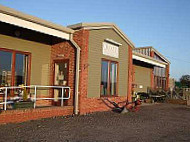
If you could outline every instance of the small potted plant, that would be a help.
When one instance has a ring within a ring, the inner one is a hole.
[[[28,90],[22,86],[23,87],[19,94],[19,95],[21,98],[19,101],[15,102],[14,107],[16,109],[22,109],[29,108],[33,108],[33,104],[34,104],[31,100],[29,96]]]

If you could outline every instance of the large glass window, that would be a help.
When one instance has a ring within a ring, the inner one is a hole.
[[[26,85],[27,80],[28,64],[28,56],[23,54],[16,54],[15,67],[15,79],[14,83],[15,81],[15,86],[24,85]]]
[[[104,96],[112,96],[117,95],[117,63],[115,62],[104,60],[102,60],[102,64],[101,79],[101,95]]]
[[[1,51],[0,52],[0,86],[11,86],[12,70],[12,54],[11,52]]]
[[[116,91],[117,81],[117,64],[115,63],[111,63],[110,66],[110,95],[116,95]]]
[[[107,95],[108,93],[108,62],[106,61],[102,61],[102,68],[101,83],[101,95]]]
[[[154,67],[154,84],[155,88],[165,89],[166,87],[166,69],[164,68],[158,67]]]
[[[27,54],[19,52],[12,50],[8,50],[0,49],[0,86],[12,86],[27,85],[28,64],[28,60],[29,54]]]

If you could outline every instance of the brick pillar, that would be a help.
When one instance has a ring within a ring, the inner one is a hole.
[[[150,54],[150,56],[154,58],[154,51],[151,51]]]
[[[151,80],[151,85],[150,86],[153,90],[154,88],[154,66],[152,70],[151,68],[151,75],[150,73]],[[151,51],[150,54],[151,57],[154,58],[154,51]]]
[[[132,70],[133,67],[132,63],[133,65],[132,61],[133,63],[132,58],[132,49],[129,45],[128,47],[128,90],[127,99],[130,103],[132,100],[132,89],[133,75],[133,68]]]
[[[169,63],[166,67],[166,90],[170,89],[169,88],[169,79],[170,73],[169,75],[170,68]]]
[[[77,44],[78,44],[81,49],[80,64],[80,71],[79,88],[79,113],[83,113],[86,104],[85,99],[87,99],[87,95],[88,79],[88,47],[89,35],[89,31],[87,30],[81,29],[77,31],[74,34],[73,38]]]
[[[151,84],[150,86],[153,90],[154,88],[154,68],[152,68],[151,71],[150,75],[151,77]]]

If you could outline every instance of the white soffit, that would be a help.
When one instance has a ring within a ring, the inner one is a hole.
[[[147,63],[157,66],[164,68],[166,68],[166,65],[156,62],[152,60],[141,57],[136,55],[132,55],[132,58],[137,60],[142,61],[146,63]]]
[[[50,28],[42,25],[38,24],[28,21],[12,16],[6,14],[0,13],[0,21],[14,25],[24,28],[32,30],[43,33],[54,36],[64,39],[69,40],[69,36],[71,36],[67,33],[65,33],[61,31]]]
[[[107,38],[104,40],[107,41],[117,45],[121,46],[122,44],[111,39]]]

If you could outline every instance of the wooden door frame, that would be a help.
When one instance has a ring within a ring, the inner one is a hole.
[[[53,61],[53,76],[52,80],[53,78],[52,82],[53,80],[52,85],[54,86],[58,86],[60,85],[55,85],[55,81],[54,83],[55,79],[55,63],[59,63],[63,62],[67,63],[67,77],[68,75],[67,81],[67,85],[65,86],[69,86],[69,66],[70,68],[69,63],[70,60],[68,59],[56,59],[54,60]],[[52,94],[52,98],[54,98],[54,90],[53,88]],[[54,104],[54,100],[52,103]]]
[[[66,62],[68,63],[67,74],[68,77],[67,86],[69,85],[69,59],[57,59],[53,60],[53,86],[58,86],[60,85],[55,85],[54,80],[55,82],[55,63],[59,63],[67,61]]]

